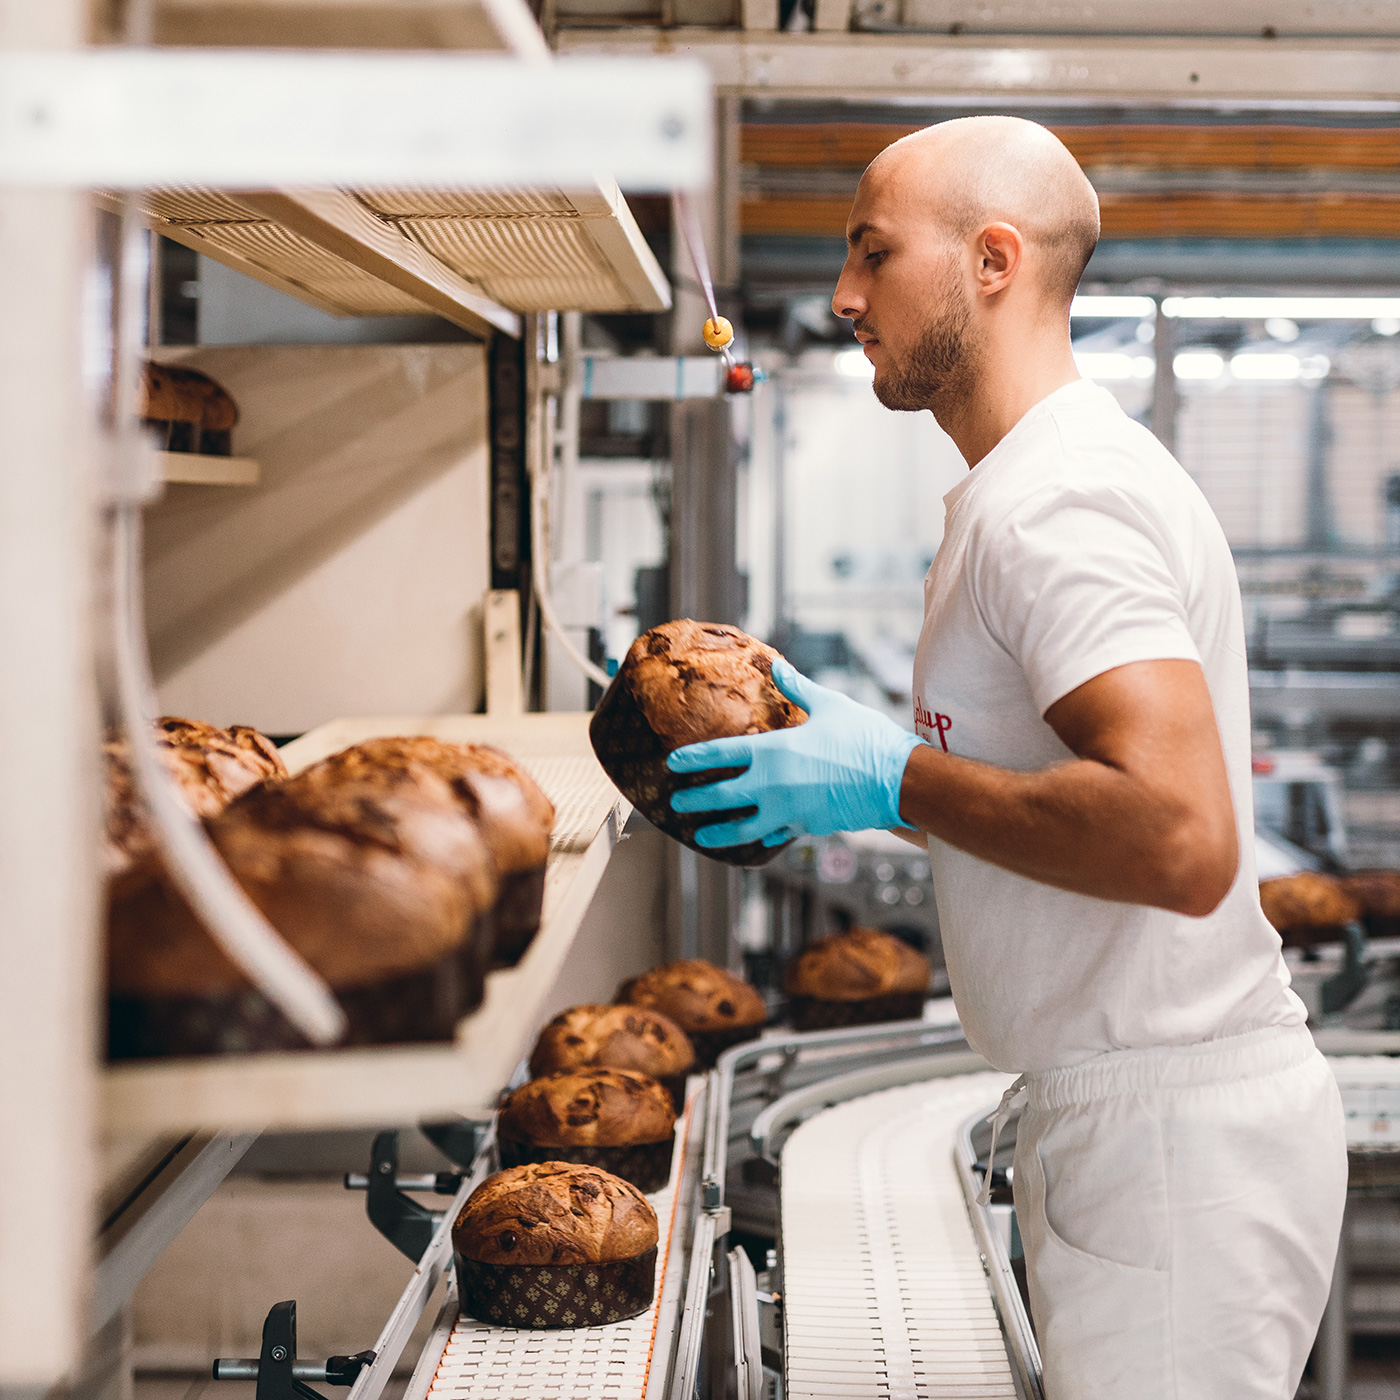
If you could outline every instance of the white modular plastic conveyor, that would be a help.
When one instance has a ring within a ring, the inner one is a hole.
[[[970,1115],[993,1107],[1012,1077],[987,1071],[905,1085],[844,1102],[811,1118],[792,1134],[781,1153],[781,1194],[786,1400],[854,1400],[858,1396],[896,1400],[1015,1400],[1019,1394],[954,1158],[955,1139]]]
[[[648,1197],[657,1212],[659,1231],[656,1288],[651,1306],[637,1317],[606,1326],[551,1329],[502,1328],[459,1314],[455,1287],[450,1289],[437,1325],[405,1392],[405,1400],[600,1400],[647,1400],[663,1393],[684,1275],[699,1145],[697,1105],[703,1104],[703,1095],[692,1095],[677,1129],[677,1147],[667,1188]]]

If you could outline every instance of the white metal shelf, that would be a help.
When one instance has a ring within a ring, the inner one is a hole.
[[[632,807],[603,774],[587,741],[588,714],[545,714],[503,718],[479,716],[331,721],[282,750],[293,771],[350,744],[375,735],[420,733],[455,741],[493,743],[518,758],[555,802],[557,816],[545,886],[542,928],[519,966],[490,974],[483,1006],[459,1024],[454,1045],[393,1046],[154,1061],[113,1065],[103,1073],[104,1130],[110,1134],[150,1134],[173,1131],[381,1125],[455,1113],[487,1115],[538,1030],[543,1010]]]
[[[167,483],[180,484],[253,486],[260,482],[260,464],[252,458],[213,455],[196,453],[159,451],[157,457],[162,480]]]
[[[163,189],[136,197],[149,225],[164,235],[334,315],[368,316],[435,312],[473,332],[519,334],[519,312],[553,310],[661,312],[670,306],[670,287],[614,181],[600,177],[590,189],[425,190],[409,189],[218,191],[210,189]]]

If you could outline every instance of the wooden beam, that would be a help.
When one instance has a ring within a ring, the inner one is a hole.
[[[1103,193],[1100,197],[1103,238],[1237,237],[1286,238],[1320,237],[1400,239],[1400,196],[1352,194],[1284,195],[1243,195],[1186,192],[1161,195]],[[852,199],[837,197],[791,197],[745,200],[740,207],[740,230],[749,234],[843,237]]]
[[[1105,238],[1252,237],[1275,239],[1331,237],[1400,239],[1400,195],[1329,194],[1306,196],[1251,195],[1247,196],[1183,193],[1161,196],[1104,193],[1100,196],[1102,233]]]
[[[1111,166],[1181,170],[1226,168],[1277,171],[1315,168],[1395,172],[1400,170],[1400,131],[1395,128],[1351,128],[1288,126],[1113,125],[1052,127],[1084,167]],[[919,128],[905,124],[863,123],[746,123],[741,130],[740,158],[744,163],[761,166],[821,168],[863,167],[893,141]]]
[[[518,338],[521,324],[518,315],[491,300],[481,289],[446,266],[392,224],[373,213],[350,194],[340,190],[276,191],[241,192],[238,200],[266,218],[293,231],[329,253],[422,301],[426,307],[478,335],[487,336],[496,331]]]

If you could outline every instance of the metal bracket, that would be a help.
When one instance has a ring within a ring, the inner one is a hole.
[[[442,1213],[431,1211],[403,1193],[402,1186],[417,1190],[431,1190],[438,1194],[455,1195],[461,1184],[462,1177],[452,1173],[439,1173],[429,1177],[401,1178],[398,1174],[398,1131],[391,1130],[377,1134],[373,1143],[369,1172],[366,1177],[348,1173],[345,1179],[346,1189],[366,1189],[366,1209],[369,1220],[384,1237],[415,1264],[420,1262],[442,1218]]]
[[[374,1362],[376,1352],[368,1350],[351,1356],[339,1355],[330,1357],[323,1364],[297,1360],[296,1333],[296,1302],[289,1300],[275,1304],[270,1310],[264,1323],[261,1352],[259,1359],[221,1358],[214,1361],[211,1374],[215,1380],[256,1380],[256,1400],[323,1400],[322,1396],[305,1381],[316,1380],[335,1386],[352,1387],[362,1371]]]
[[[459,1117],[450,1120],[419,1123],[419,1129],[447,1158],[465,1171],[469,1171],[473,1165],[491,1126],[489,1122]],[[513,598],[513,605],[518,605],[518,594]]]
[[[1331,1014],[1345,1009],[1365,987],[1368,977],[1365,961],[1366,937],[1363,928],[1357,923],[1347,924],[1344,959],[1341,969],[1321,985],[1321,1009],[1324,1014]]]

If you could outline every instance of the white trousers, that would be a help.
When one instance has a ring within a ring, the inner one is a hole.
[[[1292,1400],[1327,1300],[1344,1207],[1347,1171],[1343,1112],[1334,1076],[1305,1028],[1275,1028],[1193,1046],[1111,1053],[1080,1066],[1026,1075],[1028,1097],[1016,1138],[1014,1194],[1043,1366],[1046,1400]]]

